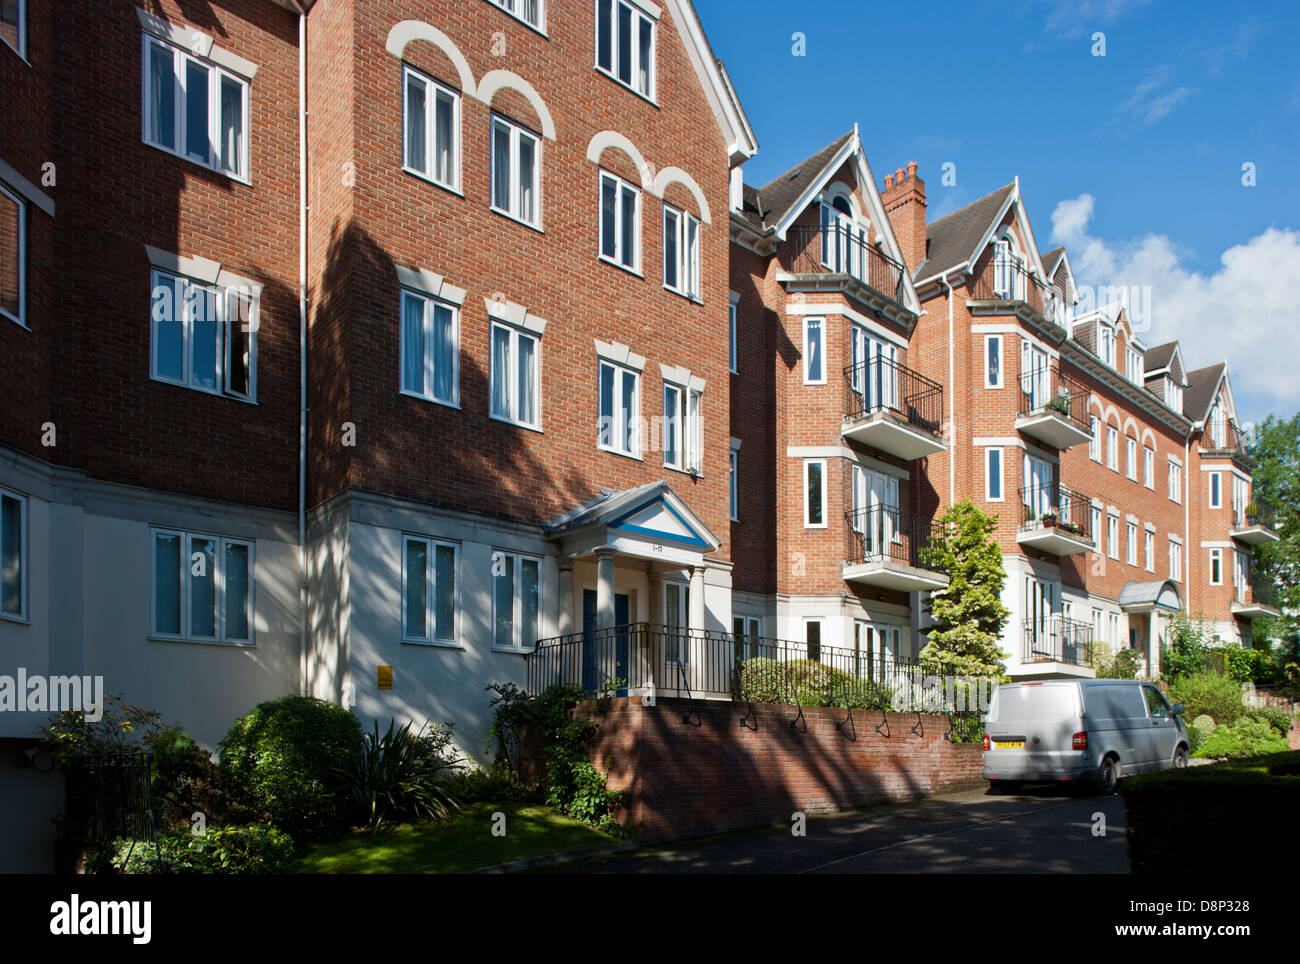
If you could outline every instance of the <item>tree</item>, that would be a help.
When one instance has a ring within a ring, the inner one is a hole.
[[[1255,463],[1253,473],[1255,498],[1265,500],[1276,509],[1276,530],[1280,541],[1255,547],[1253,563],[1256,586],[1264,589],[1262,601],[1274,603],[1283,611],[1280,619],[1254,621],[1255,646],[1266,649],[1269,639],[1293,637],[1300,629],[1300,413],[1286,420],[1269,415],[1256,430],[1248,451]]]
[[[1003,629],[1011,613],[1000,600],[1006,576],[1000,548],[993,537],[998,522],[966,499],[953,505],[938,521],[943,536],[923,551],[926,564],[949,574],[950,582],[947,588],[933,592],[931,596],[931,614],[937,626],[929,631],[929,641],[920,654],[926,672],[964,676],[997,676],[1003,673],[998,663],[1006,657],[999,644]]]

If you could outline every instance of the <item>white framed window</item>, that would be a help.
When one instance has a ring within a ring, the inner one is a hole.
[[[1146,488],[1154,490],[1154,465],[1155,449],[1144,445],[1143,452],[1143,462],[1144,484]]]
[[[690,606],[690,589],[688,584],[677,580],[664,580],[664,625],[667,629],[665,643],[665,660],[670,665],[688,665],[690,650],[688,633]]]
[[[992,447],[986,449],[986,489],[985,500],[991,502],[999,502],[1004,500],[1003,449]]]
[[[985,335],[985,388],[994,389],[1001,389],[1004,385],[1003,344],[1003,339],[1001,335]]]
[[[459,309],[454,305],[404,289],[401,293],[401,336],[400,343],[401,391],[425,399],[453,406],[458,404]]]
[[[1091,436],[1089,440],[1089,458],[1100,464],[1102,460],[1101,453],[1102,438],[1101,435],[1101,426],[1100,419],[1096,415],[1090,416],[1090,424]]]
[[[655,100],[656,78],[656,21],[645,9],[626,0],[596,0],[595,11],[596,32],[595,37],[596,67],[602,72],[650,100]]]
[[[1168,544],[1169,546],[1169,579],[1175,581],[1181,581],[1182,568],[1181,563],[1182,547],[1180,543],[1170,539]]]
[[[28,562],[27,535],[27,498],[9,490],[0,489],[0,616],[24,620],[27,615],[27,584]]]
[[[1222,554],[1223,550],[1220,548],[1211,548],[1209,551],[1209,584],[1217,586],[1222,584]]]
[[[403,104],[404,110],[403,169],[452,190],[459,191],[461,159],[460,133],[461,127],[461,101],[459,92],[417,71],[408,65],[403,66]]]
[[[540,228],[541,218],[540,188],[541,150],[541,139],[531,131],[494,113],[491,122],[491,204],[492,209],[531,226]]]
[[[1175,503],[1181,503],[1181,489],[1182,465],[1171,458],[1168,464],[1168,498]]]
[[[1210,508],[1218,509],[1222,507],[1222,472],[1207,472],[1208,496],[1208,504]]]
[[[598,417],[598,447],[605,450],[640,458],[640,373],[604,360],[599,362]]]
[[[825,322],[823,318],[805,316],[803,326],[804,385],[826,384],[826,370],[824,354],[824,334]]]
[[[26,12],[27,0],[0,0],[0,37],[22,57],[26,60]]]
[[[733,641],[739,651],[741,660],[748,660],[762,655],[763,625],[762,617],[743,615],[733,615]]]
[[[1107,426],[1107,464],[1109,469],[1118,472],[1119,468],[1118,443],[1118,429],[1113,426]]]
[[[0,315],[26,328],[26,243],[27,223],[26,204],[23,199],[0,184]]]
[[[737,327],[738,305],[734,296],[729,303],[729,373],[738,374],[737,361]]]
[[[600,176],[600,255],[602,259],[610,261],[632,271],[639,272],[641,268],[640,250],[641,192],[636,187],[612,174],[601,171]]]
[[[1127,544],[1127,554],[1126,558],[1127,564],[1136,567],[1138,564],[1138,548],[1137,544],[1138,532],[1138,527],[1136,523],[1128,522],[1126,528]]]
[[[152,531],[152,636],[183,640],[251,644],[254,640],[253,627],[254,543],[250,541],[155,527]]]
[[[493,649],[528,652],[533,649],[539,637],[540,589],[541,559],[504,551],[494,551],[492,557],[493,593]]]
[[[204,284],[185,277],[154,269],[151,274],[151,377],[157,380],[248,401],[256,401],[256,352],[259,296],[246,288]]]
[[[1120,557],[1119,534],[1119,517],[1115,514],[1108,514],[1107,521],[1107,550],[1109,557],[1118,560]]]
[[[1154,545],[1154,533],[1149,530],[1144,530],[1144,545],[1145,567],[1147,571],[1154,572],[1155,568]]]
[[[804,528],[824,528],[828,526],[827,517],[827,481],[826,477],[827,463],[825,459],[808,459],[803,462]]]
[[[823,619],[819,618],[805,618],[804,625],[805,646],[808,659],[814,661],[820,661],[822,642]]]
[[[1100,508],[1093,505],[1090,509],[1090,531],[1092,539],[1096,542],[1098,555],[1102,552],[1101,540],[1102,536],[1101,530],[1102,524],[1102,513]]]
[[[1167,376],[1164,382],[1164,396],[1167,406],[1179,414],[1183,414],[1183,387],[1175,382],[1171,376]]]
[[[1234,595],[1237,602],[1244,602],[1249,581],[1249,573],[1250,559],[1247,553],[1240,551],[1233,552],[1234,560]]]
[[[402,637],[404,641],[413,642],[454,644],[457,638],[458,590],[458,547],[454,544],[421,537],[404,535]]]
[[[491,417],[500,420],[540,430],[540,339],[532,333],[494,321],[491,326]]]
[[[700,221],[690,214],[665,204],[663,215],[663,239],[664,287],[693,300],[700,300]]]
[[[545,32],[545,0],[488,0],[492,3],[518,19],[541,32]]]
[[[1138,480],[1137,454],[1138,440],[1134,437],[1130,436],[1126,436],[1126,473],[1128,478],[1134,481]]]
[[[248,134],[250,122],[250,85],[247,79],[147,33],[143,39],[143,139],[145,143],[240,180],[249,179]]]
[[[738,521],[738,452],[733,448],[729,454],[729,495],[730,517],[731,521]]]
[[[1136,385],[1142,385],[1144,380],[1144,366],[1142,354],[1130,345],[1126,349],[1126,374],[1129,381]]]
[[[1098,324],[1098,356],[1104,363],[1112,369],[1116,368],[1116,357],[1115,353],[1116,345],[1114,329],[1110,325]]]
[[[665,466],[694,473],[700,472],[700,459],[702,452],[702,440],[701,391],[667,382],[664,384],[662,438]]]

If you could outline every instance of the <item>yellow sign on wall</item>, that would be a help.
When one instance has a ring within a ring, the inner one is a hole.
[[[378,689],[383,690],[391,690],[393,687],[393,668],[389,665],[378,665],[377,680]]]

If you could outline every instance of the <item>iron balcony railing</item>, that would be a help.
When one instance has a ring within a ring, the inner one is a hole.
[[[1228,452],[1238,456],[1247,456],[1249,438],[1235,420],[1222,415],[1211,417],[1205,428],[1203,439],[1203,447],[1204,451]]]
[[[1061,291],[1053,285],[1047,284],[1032,275],[1020,261],[994,257],[987,260],[972,280],[972,301],[1008,301],[1025,303],[1035,310],[1048,322],[1064,326],[1069,319],[1071,312]]]
[[[1022,510],[1021,530],[1056,527],[1091,542],[1095,536],[1091,530],[1091,498],[1058,484],[1024,487],[1020,491]]]
[[[1269,502],[1257,497],[1245,506],[1234,507],[1233,528],[1239,529],[1258,526],[1271,530],[1276,530],[1276,510]]]
[[[926,708],[942,712],[943,706],[919,707],[928,680],[933,691],[935,678],[924,673],[918,661],[899,657],[871,642],[852,649],[712,631],[692,630],[641,622],[541,640],[526,658],[527,691],[536,694],[557,683],[575,685],[592,695],[655,694],[662,697],[689,697],[906,711]]]
[[[1020,388],[1019,416],[1028,416],[1053,411],[1070,420],[1082,429],[1090,431],[1091,427],[1089,412],[1091,392],[1083,383],[1063,373],[1058,366],[1041,366],[1021,373]]]
[[[1080,666],[1091,666],[1090,644],[1093,638],[1092,627],[1087,623],[1056,614],[1023,619],[1023,638],[1022,663],[1057,662]]]
[[[846,560],[851,564],[891,561],[915,568],[938,571],[928,559],[927,550],[942,537],[941,527],[932,520],[917,518],[897,507],[878,505],[845,513],[847,525],[847,545]]]
[[[911,425],[937,435],[941,433],[943,405],[943,388],[939,383],[892,360],[879,356],[852,364],[844,369],[845,385],[845,421],[851,422],[882,412],[890,413]]]
[[[904,270],[902,265],[872,245],[859,229],[845,225],[826,224],[820,227],[797,227],[790,230],[787,237],[791,271],[796,274],[840,274],[847,275],[900,305],[904,304]]]

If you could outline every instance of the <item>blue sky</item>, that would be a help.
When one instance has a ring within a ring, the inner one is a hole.
[[[759,186],[858,123],[876,179],[914,159],[927,183],[931,220],[1019,177],[1039,246],[1066,242],[1080,284],[1147,284],[1153,311],[1147,344],[1181,338],[1190,368],[1229,358],[1242,420],[1300,409],[1300,381],[1293,374],[1300,351],[1300,314],[1287,284],[1300,276],[1300,74],[1293,49],[1300,32],[1300,5],[1277,2],[1245,5],[1164,0],[1018,0],[916,5],[817,0],[800,4],[755,0],[741,7],[732,0],[695,0],[715,52],[725,61],[762,147],[746,168],[746,181]],[[955,164],[956,185],[941,184],[943,164]],[[796,32],[806,37],[806,56],[792,54]],[[1242,185],[1245,163],[1254,164],[1255,186]],[[1105,34],[1105,56],[1094,56],[1096,32]],[[1285,346],[1289,356],[1281,366],[1277,349]]]

